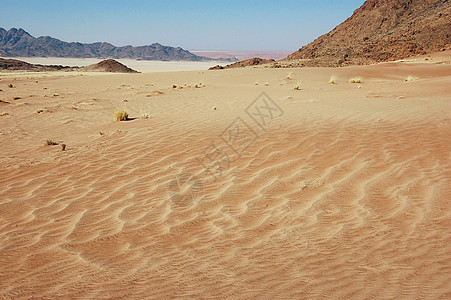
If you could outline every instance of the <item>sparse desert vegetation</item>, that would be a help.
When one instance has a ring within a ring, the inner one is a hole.
[[[335,76],[331,76],[329,82],[331,84],[335,84],[337,79],[336,78]]]
[[[140,114],[141,119],[149,119],[151,117],[150,110],[142,110],[141,109]]]
[[[349,83],[361,83],[363,82],[363,78],[359,76],[357,76],[349,79]]]
[[[205,86],[203,83],[199,82],[200,83],[197,83],[193,86],[196,88],[206,87]]]
[[[57,145],[60,143],[58,142],[57,142],[51,139],[47,139],[45,143],[45,145]]]
[[[114,120],[117,121],[127,121],[129,116],[127,112],[124,110],[118,110],[114,112]]]
[[[409,75],[403,80],[406,81],[414,81],[419,80],[419,77],[413,76],[414,75]]]
[[[9,89],[10,88],[13,88],[15,86],[12,84],[8,84]]]
[[[293,89],[296,90],[300,90],[301,88],[300,89],[300,84],[299,82],[296,86],[295,85]]]

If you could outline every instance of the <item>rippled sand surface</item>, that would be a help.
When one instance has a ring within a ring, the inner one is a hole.
[[[421,64],[392,63],[373,66],[332,69],[252,69],[116,75],[79,76],[51,74],[22,76],[15,79],[12,73],[0,78],[0,135],[0,294],[1,298],[243,298],[291,299],[310,298],[449,299],[451,295],[451,121],[451,66],[447,64]],[[113,121],[113,111],[125,108],[132,120],[120,122]],[[363,83],[350,85],[348,78],[362,75]],[[65,152],[59,145],[44,145],[47,139],[66,144]],[[403,79],[411,73],[420,79],[408,83]],[[336,84],[328,84],[331,75],[337,76]],[[146,112],[152,116],[148,119],[140,119]],[[300,82],[300,90],[293,89]]]

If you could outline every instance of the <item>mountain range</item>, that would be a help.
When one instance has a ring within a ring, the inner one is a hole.
[[[5,57],[60,57],[83,58],[113,58],[117,59],[126,58],[142,60],[149,60],[170,61],[174,60],[189,61],[204,61],[213,60],[210,58],[196,55],[179,47],[175,47],[165,46],[158,43],[154,43],[150,45],[136,47],[128,45],[128,46],[117,47],[107,42],[86,43],[72,42],[65,42],[49,36],[34,37],[24,30],[13,28],[6,30],[0,27],[0,56]]]

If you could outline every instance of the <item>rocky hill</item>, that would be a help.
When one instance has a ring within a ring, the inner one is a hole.
[[[125,73],[138,73],[138,72],[113,59],[107,59],[95,64],[80,68],[80,70],[85,71],[96,71],[104,72]]]
[[[20,60],[12,59],[6,59],[0,58],[0,71],[29,71],[34,72],[57,71],[61,70],[68,71],[78,70],[78,67],[73,67],[58,65],[49,65],[31,64]]]
[[[179,47],[175,48],[156,43],[149,45],[136,47],[130,46],[117,47],[111,44],[104,42],[100,42],[88,44],[73,42],[66,42],[47,36],[35,38],[22,29],[13,28],[8,31],[0,27],[0,56],[5,57],[61,57],[84,58],[113,58],[117,59],[124,58],[128,58],[144,60],[155,60],[168,61],[172,60],[193,61],[212,60],[209,58],[195,55]]]
[[[341,66],[355,64],[370,64],[379,62],[396,60],[418,55],[426,54],[443,50],[451,47],[451,1],[447,0],[367,0],[362,6],[355,11],[351,17],[331,31],[283,59],[280,63],[292,66],[304,65],[309,66]]]
[[[217,65],[213,67],[209,68],[209,70],[216,70],[234,68],[245,67],[250,66],[254,66],[272,63],[276,61],[273,59],[265,59],[256,57],[254,58],[248,59],[224,66]]]

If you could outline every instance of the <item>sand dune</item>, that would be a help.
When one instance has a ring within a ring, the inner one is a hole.
[[[398,62],[365,67],[301,69],[248,69],[92,76],[49,74],[44,77],[33,74],[15,78],[12,73],[0,77],[0,99],[10,103],[0,103],[0,138],[2,149],[0,156],[0,294],[3,298],[51,297],[82,298],[351,298],[414,298],[445,299],[451,296],[450,198],[451,158],[450,85],[450,64],[411,64]],[[113,122],[113,110],[126,109],[133,121]],[[66,152],[59,146],[43,145],[47,139],[67,144]],[[350,85],[348,78],[362,75],[363,83]],[[411,73],[420,79],[406,83],[403,79]],[[150,112],[152,118],[140,119],[142,112]],[[338,79],[335,85],[327,83],[333,74]],[[266,92],[266,103],[258,96]],[[299,82],[301,90],[292,89]],[[263,115],[256,114],[256,105]]]

